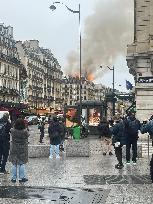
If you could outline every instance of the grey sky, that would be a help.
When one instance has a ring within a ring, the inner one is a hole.
[[[50,48],[55,56],[59,61],[63,69],[67,63],[67,57],[70,52],[78,49],[79,42],[78,33],[78,14],[75,15],[66,10],[63,5],[59,5],[56,11],[52,12],[49,8],[53,1],[49,0],[0,0],[0,22],[4,22],[5,26],[9,25],[13,26],[14,30],[14,36],[15,40],[23,40],[38,39],[40,42],[40,46]],[[105,8],[109,10],[105,13],[111,14],[109,8],[112,1],[120,2],[120,0],[63,0],[63,2],[73,9],[77,11],[79,2],[81,3],[81,10],[82,32],[83,36],[84,25],[87,17],[92,15],[94,11],[96,3],[100,3],[108,6]],[[113,62],[116,68],[116,75],[115,79],[116,83],[116,88],[119,88],[117,84],[122,84],[122,90],[125,90],[125,78],[133,82],[133,77],[128,74],[128,69],[126,66],[125,55],[119,57]],[[98,82],[102,82],[107,85],[112,86],[112,74],[109,70],[103,77],[99,77],[96,81]],[[100,18],[104,18],[103,13]],[[132,24],[131,17],[129,20]],[[128,0],[128,1],[132,2],[134,0]],[[132,43],[132,37],[130,42],[128,43]],[[123,1],[127,2],[127,0],[123,0]],[[116,40],[114,37],[114,41]],[[115,25],[115,19],[114,22]]]

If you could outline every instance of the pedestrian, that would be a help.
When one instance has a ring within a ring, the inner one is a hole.
[[[61,127],[61,137],[60,150],[63,151],[64,151],[64,145],[65,137],[67,129],[64,123],[65,122],[64,118],[60,118],[59,120]]]
[[[137,147],[138,135],[138,131],[139,131],[141,126],[140,121],[136,119],[134,114],[130,114],[127,118],[124,119],[125,127],[126,141],[127,139],[126,144],[126,163],[129,164],[130,164],[130,160],[131,154],[130,156],[131,145],[132,147],[132,160],[133,164],[136,164],[137,154]]]
[[[142,134],[143,134],[148,132],[150,136],[150,138],[152,141],[152,147],[153,145],[153,115],[152,115],[149,120],[150,121],[146,120],[142,122],[144,123],[141,125],[141,129],[140,129]]]
[[[9,120],[9,115],[8,113],[4,113],[2,118],[0,120],[0,173],[2,173],[6,174],[7,172],[5,167],[6,167],[7,160],[9,155],[10,145],[10,134],[11,124]]]
[[[39,142],[42,143],[44,142],[42,141],[44,137],[45,125],[45,118],[42,118],[42,121],[39,122],[38,128],[40,131],[40,138]]]
[[[15,183],[17,178],[17,168],[19,171],[19,182],[25,182],[29,180],[26,178],[25,169],[25,165],[28,161],[28,141],[29,133],[25,126],[24,120],[20,118],[18,119],[17,119],[14,126],[11,130],[12,141],[10,151],[10,157],[9,159],[13,166],[12,167],[12,176],[11,181]]]
[[[121,118],[121,117],[117,115],[115,116],[114,117],[114,121],[115,123],[113,127],[112,134],[113,135],[112,142],[115,150],[115,154],[117,158],[118,162],[119,163],[115,165],[115,168],[120,169],[122,169],[124,166],[122,160],[122,146],[125,145],[126,145],[126,141],[125,128],[124,122]]]
[[[152,182],[153,184],[153,153],[152,156],[150,163],[150,174]]]
[[[59,146],[61,143],[61,138],[62,128],[57,118],[58,117],[53,117],[53,121],[50,124],[48,130],[49,135],[50,139],[50,154],[49,158],[52,159],[53,157],[54,151],[55,149],[56,158],[60,158],[59,151]]]
[[[105,119],[107,118],[103,118],[99,124],[98,127],[99,132],[102,140],[103,148],[103,155],[105,156],[107,153],[108,151],[109,155],[113,155],[112,150],[112,144],[111,133],[109,127],[109,122]]]

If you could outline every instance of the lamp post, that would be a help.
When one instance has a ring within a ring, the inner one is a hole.
[[[112,85],[113,87],[112,86],[113,90],[113,105],[112,112],[114,117],[115,113],[115,70],[114,65],[111,69],[108,65],[107,67],[108,69],[112,71],[113,71],[113,77],[112,81],[113,80]],[[99,67],[102,68],[102,66]]]
[[[79,70],[80,86],[80,98],[79,96],[80,100],[80,126],[82,123],[81,119],[82,113],[82,80],[81,82],[82,78],[82,70],[81,55],[81,37],[82,39],[81,34],[81,14],[80,3],[79,5],[79,9],[77,10],[73,10],[63,3],[64,2],[56,1],[58,2],[53,2],[53,4],[49,7],[52,11],[56,10],[56,8],[55,4],[62,4],[66,7],[68,11],[72,12],[74,14],[78,14],[79,20]]]

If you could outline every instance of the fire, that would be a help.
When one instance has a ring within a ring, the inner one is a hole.
[[[95,77],[93,73],[87,73],[87,71],[84,75],[84,76],[88,81],[92,81],[95,80]],[[71,75],[70,76],[75,78],[80,79],[80,77],[78,73],[76,71],[75,73],[71,73]],[[82,76],[83,78],[83,73]]]
[[[94,76],[93,73],[89,73],[87,76],[87,80],[92,81],[96,78]]]

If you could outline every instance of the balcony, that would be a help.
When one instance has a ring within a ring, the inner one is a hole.
[[[4,86],[0,86],[0,94],[2,95],[6,95],[4,94],[14,96],[19,96],[20,94],[18,90],[11,88],[13,89],[9,88],[8,88]]]
[[[20,62],[17,58],[8,56],[2,53],[0,53],[0,59],[5,61],[6,62],[11,63],[16,65],[20,65]]]

